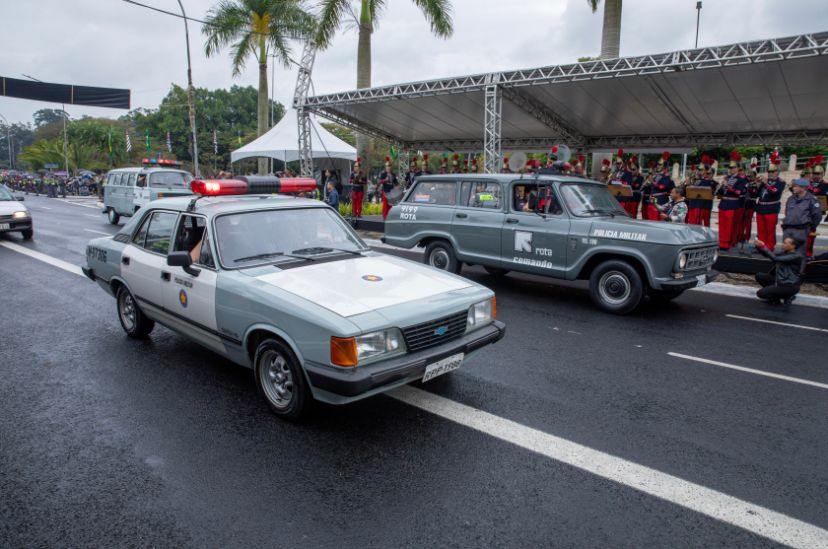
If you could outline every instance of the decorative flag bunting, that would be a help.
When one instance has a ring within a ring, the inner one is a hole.
[[[145,139],[146,151],[149,152],[151,151],[151,145],[149,133],[147,130],[145,133]]]
[[[169,153],[172,153],[172,148],[171,135],[169,131],[166,134],[166,143],[167,149]]]
[[[215,128],[213,131],[213,140],[214,154],[218,155],[218,147],[217,132]]]
[[[111,126],[108,130],[107,135],[107,142],[109,154],[111,155],[113,151],[112,148],[112,129]]]
[[[132,144],[130,136],[128,132],[126,130],[125,135],[126,150],[128,153],[132,151]]]

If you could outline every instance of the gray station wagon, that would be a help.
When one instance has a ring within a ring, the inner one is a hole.
[[[546,175],[534,176],[467,174],[421,176],[392,209],[386,221],[384,243],[404,248],[425,247],[424,263],[455,273],[460,272],[463,263],[480,265],[496,277],[513,270],[568,280],[589,279],[589,291],[594,302],[605,311],[622,314],[634,310],[646,295],[656,299],[673,299],[687,289],[703,285],[716,277],[711,268],[717,257],[717,243],[711,230],[699,226],[635,220],[630,218],[603,184],[569,176]]]

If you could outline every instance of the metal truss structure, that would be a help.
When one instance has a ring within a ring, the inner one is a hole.
[[[502,150],[543,150],[562,142],[582,151],[619,147],[691,147],[745,145],[824,145],[828,136],[828,123],[825,128],[712,132],[688,131],[684,133],[589,135],[568,123],[534,92],[534,87],[553,84],[673,74],[828,56],[828,31],[781,38],[761,40],[716,47],[701,48],[667,53],[466,76],[354,90],[303,98],[305,102],[295,104],[353,130],[400,145],[400,149],[464,151],[484,151],[486,170],[499,171]],[[375,110],[368,104],[396,102],[394,112],[407,101],[438,96],[467,95],[475,93],[484,98],[480,139],[447,135],[445,139],[406,139],[373,114]],[[548,129],[547,137],[501,136],[503,99]]]
[[[311,131],[310,111],[305,107],[308,97],[308,93],[311,83],[311,76],[316,53],[316,48],[312,41],[308,40],[304,46],[298,73],[294,97],[294,106],[297,110],[298,130],[298,149],[300,153],[300,176],[305,177],[311,177],[313,173],[312,140]]]

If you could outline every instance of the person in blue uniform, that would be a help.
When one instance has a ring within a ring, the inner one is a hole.
[[[712,169],[713,159],[706,154],[702,156],[700,170],[699,178],[692,183],[692,187],[699,187],[706,188],[711,190],[711,199],[688,199],[688,212],[687,223],[692,224],[710,227],[711,214],[713,206],[713,202],[712,197],[716,190],[717,184],[713,178]]]
[[[731,154],[731,158],[729,166],[729,174],[723,185],[719,188],[718,193],[721,199],[719,203],[719,248],[724,251],[728,251],[737,244],[740,232],[743,213],[743,204],[748,182],[739,164],[742,156],[735,149]]]

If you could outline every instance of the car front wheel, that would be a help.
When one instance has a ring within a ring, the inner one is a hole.
[[[447,242],[439,240],[430,243],[425,250],[424,262],[429,265],[438,269],[450,272],[455,274],[459,273],[462,267],[462,263],[457,258],[451,245]]]
[[[125,286],[121,286],[117,293],[116,300],[119,320],[123,329],[129,337],[137,339],[142,339],[147,337],[153,330],[155,322],[147,317],[138,307],[136,302],[133,296]]]
[[[31,240],[33,237],[33,230],[32,228],[21,231],[22,238],[25,240]]]
[[[108,220],[110,224],[117,225],[120,219],[120,215],[112,208],[108,208]]]
[[[634,267],[625,261],[619,260],[608,260],[597,266],[593,271],[590,277],[589,289],[591,298],[596,305],[605,311],[616,314],[626,314],[635,309],[640,303],[644,294],[643,282],[640,275]]]
[[[255,355],[254,370],[256,385],[259,392],[266,400],[271,410],[277,415],[286,419],[294,420],[299,418],[306,413],[312,402],[312,397],[300,366],[292,351],[283,343],[275,339],[266,339],[259,344]]]

